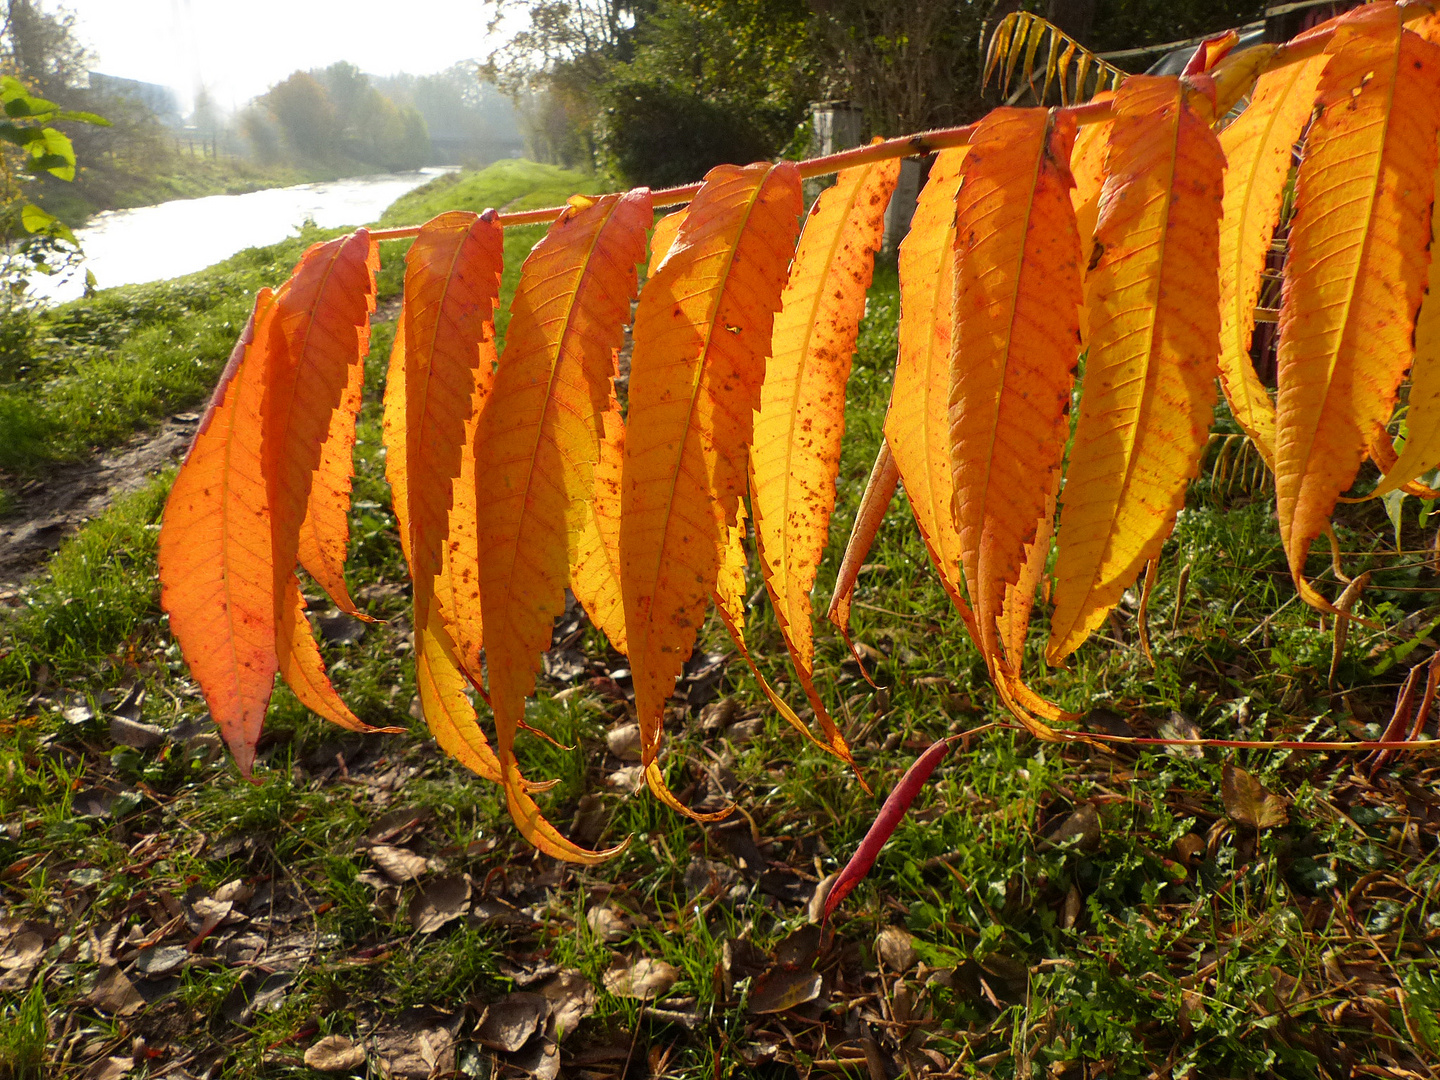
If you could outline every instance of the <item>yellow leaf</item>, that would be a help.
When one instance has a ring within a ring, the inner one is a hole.
[[[622,849],[594,853],[571,843],[548,823],[528,795],[513,749],[545,650],[549,650],[554,619],[565,607],[564,591],[570,578],[570,551],[582,533],[613,390],[616,356],[637,284],[636,266],[644,257],[645,233],[653,216],[648,188],[604,197],[585,208],[574,207],[557,219],[526,260],[511,311],[506,343],[475,437],[482,606],[490,698],[496,724],[496,750],[512,816],[526,839],[548,855],[581,863],[594,863]]]
[[[1320,56],[1263,74],[1246,109],[1219,136],[1227,161],[1219,253],[1220,263],[1221,330],[1220,379],[1235,418],[1273,468],[1276,409],[1257,375],[1250,357],[1254,315],[1271,240],[1278,223],[1296,143],[1312,115],[1317,88],[1328,58]]]
[[[1085,640],[1168,536],[1183,502],[1187,481],[1197,473],[1212,417],[1218,349],[1218,224],[1221,207],[1223,155],[1209,124],[1209,101],[1177,77],[1132,76],[1118,89],[1088,293],[1090,336],[1079,415],[1063,492],[1048,661],[1056,665]]]
[[[975,639],[980,639],[971,612],[963,597],[960,572],[961,544],[952,513],[953,479],[950,465],[948,404],[954,274],[955,203],[967,148],[941,151],[921,192],[908,234],[899,249],[900,302],[899,349],[885,429],[886,439],[921,533],[946,592]]]
[[[1395,7],[1370,5],[1344,16],[1328,47],[1329,62],[1319,83],[1319,114],[1308,135],[1296,189],[1297,219],[1291,234],[1280,323],[1275,474],[1280,531],[1292,575],[1305,602],[1328,611],[1331,606],[1305,579],[1305,563],[1312,542],[1326,527],[1339,494],[1353,482],[1373,431],[1387,422],[1413,350],[1412,335],[1426,280],[1440,113],[1440,48],[1404,31]]]
[[[636,316],[623,472],[620,552],[626,628],[645,765],[658,754],[664,705],[693,646],[718,576],[722,548],[746,482],[746,460],[772,329],[796,235],[801,204],[798,169],[791,162],[713,168],[691,205],[668,256],[642,290]]]
[[[823,191],[808,214],[774,325],[771,350],[754,425],[754,444],[750,456],[752,500],[761,565],[781,631],[803,688],[826,735],[829,751],[850,763],[850,752],[814,686],[814,649],[810,595],[822,553],[828,541],[844,428],[845,391],[876,252],[880,247],[885,211],[899,175],[898,159],[841,171],[836,184]]]
[[[949,417],[955,517],[968,592],[979,633],[979,645],[992,670],[1005,664],[999,625],[1008,590],[1017,586],[1061,464],[1069,429],[1068,408],[1079,344],[1078,309],[1082,299],[1080,253],[1068,168],[1076,126],[1067,113],[1007,108],[989,113],[972,136],[956,208],[954,328],[951,350]]]
[[[417,690],[426,723],[445,751],[491,782],[500,782],[499,764],[466,693],[465,667],[476,673],[482,637],[478,579],[473,441],[479,408],[488,397],[493,380],[494,318],[503,258],[502,232],[494,217],[456,211],[440,215],[422,227],[408,253],[404,305],[393,345],[385,399],[384,432],[387,470],[402,547],[411,569]],[[474,659],[467,665],[463,653],[473,651]]]

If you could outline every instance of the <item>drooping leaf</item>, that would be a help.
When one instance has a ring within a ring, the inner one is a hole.
[[[162,607],[170,617],[170,628],[242,775],[248,778],[277,672],[269,504],[260,462],[261,404],[275,297],[268,288],[257,293],[255,309],[238,342],[168,498],[158,542]]]
[[[1262,74],[1248,106],[1219,136],[1227,161],[1220,243],[1221,350],[1220,379],[1235,419],[1255,443],[1268,464],[1274,461],[1275,406],[1259,379],[1249,355],[1255,322],[1254,313],[1273,234],[1278,223],[1296,144],[1312,114],[1318,85],[1328,58],[1319,56]]]
[[[494,217],[456,211],[440,215],[423,226],[408,252],[404,307],[396,331],[386,391],[384,425],[387,477],[392,488],[398,533],[411,571],[417,689],[423,716],[442,749],[488,780],[500,782],[499,764],[466,693],[465,668],[478,675],[478,652],[482,642],[474,473],[474,432],[480,408],[490,394],[496,352],[494,322],[503,257],[502,232]]]
[[[1058,471],[1054,475],[1032,540],[1025,548],[1025,559],[1016,583],[1007,587],[998,627],[1001,641],[1009,658],[1009,668],[1018,674],[1023,667],[1024,649],[1037,589],[1042,578],[1051,548],[1060,477]]]
[[[355,233],[308,249],[276,301],[267,351],[268,365],[262,411],[261,459],[272,519],[271,541],[276,652],[281,674],[297,693],[321,702],[310,690],[318,678],[329,684],[322,667],[317,673],[311,649],[298,636],[308,636],[308,622],[296,616],[294,570],[301,546],[301,533],[315,489],[333,494],[343,491],[347,506],[353,459],[354,417],[337,419],[335,414],[359,401],[347,393],[357,367],[362,368],[369,341],[369,317],[374,308],[376,248],[363,228]],[[319,575],[339,568],[332,565],[306,568]],[[342,454],[329,444],[332,439],[345,449]]]
[[[620,551],[626,627],[645,765],[658,754],[664,704],[692,648],[717,578],[726,530],[734,524],[737,502],[746,485],[746,459],[771,333],[797,231],[801,202],[798,169],[789,162],[713,168],[691,206],[668,256],[642,291],[636,316],[623,473]]]
[[[745,636],[747,589],[746,574],[748,563],[745,541],[747,531],[744,499],[737,502],[737,524],[726,529],[716,587],[713,596],[716,610],[741,656],[745,660],[765,697],[782,717],[803,737],[820,749],[834,754],[834,744],[820,740],[767,680],[754,659]],[[668,805],[698,820],[716,820],[728,815],[733,807],[717,815],[697,815],[679,803],[674,794],[657,787],[654,792]],[[861,777],[858,782],[869,791]]]
[[[1069,429],[1067,417],[1074,368],[1079,354],[1078,309],[1082,300],[1080,252],[1067,168],[1076,126],[1066,113],[1000,108],[981,121],[971,141],[956,208],[956,280],[950,374],[950,438],[954,485],[954,510],[968,592],[980,637],[978,643],[992,670],[1005,666],[1009,653],[1002,653],[1000,621],[1008,590],[1017,587],[1059,470]]]
[[[547,822],[528,793],[512,750],[556,616],[565,610],[564,590],[570,579],[570,552],[582,534],[613,391],[616,357],[637,285],[636,265],[644,259],[645,234],[653,216],[648,188],[571,206],[527,258],[512,307],[506,343],[476,435],[476,469],[480,531],[481,603],[484,616],[489,689],[496,727],[496,748],[511,814],[527,839],[547,855],[590,864],[620,851],[593,852],[573,844]]]
[[[594,466],[592,498],[581,505],[582,521],[580,531],[572,537],[575,549],[571,557],[570,587],[591,620],[606,636],[614,648],[623,654],[628,653],[620,578],[619,546],[621,483],[624,448],[624,422],[612,388],[612,397],[603,417],[604,430],[599,459]]]
[[[952,514],[953,478],[950,465],[948,404],[954,274],[954,234],[955,204],[967,147],[940,152],[919,198],[910,230],[899,249],[900,302],[899,346],[892,393],[885,423],[885,435],[922,536],[947,594],[976,640],[973,617],[963,597],[960,574],[961,545]]]
[[[1087,297],[1090,335],[1080,408],[1062,501],[1048,662],[1058,663],[1088,637],[1168,536],[1183,502],[1186,484],[1198,471],[1214,406],[1218,345],[1218,234],[1224,158],[1211,126],[1205,76],[1186,78],[1133,76],[1118,89]]]
[[[688,209],[681,209],[662,217],[655,223],[650,240],[650,255],[647,267],[647,278],[655,274],[673,246],[680,227],[688,213]]]
[[[316,714],[345,729],[363,732],[379,731],[398,732],[405,730],[397,727],[373,728],[355,716],[330,683],[313,630],[305,613],[307,605],[301,591],[298,577],[292,571],[278,606],[287,623],[276,627],[276,642],[289,642],[290,648],[278,654],[280,673],[301,704]]]
[[[774,324],[771,358],[766,367],[750,460],[752,500],[761,565],[777,618],[803,689],[825,733],[830,751],[848,763],[850,752],[814,686],[814,648],[810,594],[829,534],[844,428],[845,390],[889,201],[899,175],[898,159],[841,171],[836,184],[820,194],[806,220]]]
[[[931,745],[909,768],[889,796],[855,852],[835,880],[826,899],[823,911],[826,920],[868,873],[883,848],[923,786],[950,748],[951,739],[941,739]]]
[[[1440,48],[1404,30],[1396,7],[1370,4],[1343,17],[1328,46],[1329,60],[1319,84],[1319,114],[1311,127],[1296,186],[1296,223],[1291,233],[1280,322],[1275,473],[1278,520],[1293,579],[1306,602],[1326,610],[1331,606],[1305,579],[1305,564],[1312,541],[1324,530],[1339,494],[1351,484],[1364,458],[1371,431],[1388,421],[1399,385],[1412,356],[1412,335],[1426,280],[1440,113]]]
[[[837,628],[864,671],[863,663],[849,636],[849,628],[853,598],[860,570],[867,560],[869,552],[898,487],[899,472],[887,440],[882,439],[881,446],[864,490],[842,560],[826,618]]]
[[[1371,455],[1384,475],[1371,497],[1382,497],[1407,486],[1440,464],[1440,294],[1440,261],[1432,257],[1428,268],[1426,290],[1415,322],[1413,363],[1411,368],[1405,443],[1397,456],[1384,431],[1379,433],[1386,445],[1380,455],[1372,443]],[[1431,237],[1440,236],[1440,170],[1437,169],[1431,223]],[[1440,17],[1436,17],[1438,37],[1440,35]]]

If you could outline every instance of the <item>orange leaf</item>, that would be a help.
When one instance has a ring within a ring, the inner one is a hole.
[[[318,528],[326,520],[327,546],[337,543],[333,518],[310,512],[311,496],[338,497],[342,490],[347,511],[353,459],[354,417],[336,419],[341,409],[357,402],[346,394],[357,367],[362,370],[369,339],[369,316],[374,307],[375,247],[364,229],[352,234],[307,250],[276,302],[267,354],[269,362],[262,411],[261,457],[271,512],[276,647],[281,673],[297,692],[319,701],[304,684],[327,679],[298,635],[309,636],[307,623],[297,616],[291,590],[304,520],[310,516]],[[344,545],[309,570],[337,589]]]
[[[1077,133],[1070,161],[1070,169],[1074,182],[1071,198],[1075,211],[1082,260],[1087,266],[1093,254],[1094,231],[1098,219],[1100,198],[1104,180],[1104,161],[1113,121],[1106,121],[1083,126]],[[1088,341],[1089,332],[1086,308],[1083,302],[1079,315],[1082,344]],[[1114,91],[1104,91],[1092,97],[1092,103],[1114,99]]]
[[[924,542],[948,595],[977,642],[979,638],[970,609],[963,598],[960,577],[961,544],[952,514],[953,478],[950,465],[948,401],[954,272],[955,203],[967,148],[940,151],[916,206],[910,229],[899,250],[900,301],[899,350],[884,433]]]
[[[1004,603],[999,621],[999,635],[1009,657],[1009,667],[1018,674],[1023,667],[1024,649],[1036,593],[1047,562],[1054,530],[1054,521],[1060,477],[1058,471],[1053,476],[1036,529],[1034,538],[1025,548],[1025,559],[1015,584],[1006,586]]]
[[[636,266],[644,257],[645,232],[653,216],[648,188],[611,196],[562,214],[525,261],[492,393],[480,418],[476,441],[482,608],[487,629],[486,652],[498,758],[512,814],[525,837],[546,855],[589,864],[619,851],[592,852],[572,844],[548,823],[528,796],[512,750],[544,651],[549,650],[554,617],[564,611],[570,549],[577,548],[595,486],[594,472],[613,395],[615,360],[637,283]]]
[[[594,468],[594,490],[592,498],[582,505],[583,520],[580,533],[575,537],[576,550],[571,562],[571,588],[591,620],[606,636],[614,648],[623,654],[628,652],[620,577],[619,548],[621,481],[624,447],[624,423],[612,388],[611,400],[603,417],[604,430],[599,459]]]
[[[387,477],[391,485],[398,530],[412,576],[417,690],[425,720],[443,749],[488,780],[500,782],[500,768],[467,695],[463,647],[475,656],[471,670],[477,672],[481,639],[473,439],[478,412],[493,384],[494,320],[503,258],[502,233],[493,216],[456,211],[440,215],[423,226],[407,254],[404,307],[396,332],[386,390],[384,426]]]
[[[1319,83],[1319,116],[1311,127],[1297,183],[1297,221],[1291,234],[1280,323],[1275,474],[1281,535],[1296,587],[1311,606],[1332,608],[1305,580],[1305,564],[1312,541],[1324,530],[1339,494],[1353,482],[1373,431],[1388,422],[1399,386],[1413,354],[1412,335],[1426,280],[1440,113],[1440,48],[1404,31],[1393,5],[1360,7],[1342,20],[1329,45],[1330,60]]]
[[[1078,311],[1081,301],[1080,253],[1067,166],[1076,127],[1068,114],[1006,107],[982,119],[970,143],[956,209],[956,280],[950,375],[950,432],[955,514],[968,593],[980,635],[979,644],[992,670],[1003,664],[999,624],[1008,591],[1017,587],[1059,470],[1069,432],[1068,405],[1079,348]]]
[[[286,624],[277,628],[277,641],[287,641],[291,647],[278,655],[280,673],[301,704],[318,715],[343,728],[361,732],[399,732],[405,729],[397,727],[374,728],[358,719],[344,703],[328,679],[321,654],[310,624],[305,614],[306,606],[296,575],[292,572],[278,607],[286,616]]]
[[[1219,136],[1227,161],[1220,243],[1221,341],[1220,379],[1235,419],[1255,443],[1268,465],[1274,461],[1275,407],[1256,373],[1250,355],[1254,313],[1273,233],[1278,223],[1295,146],[1312,114],[1319,80],[1327,61],[1321,56],[1270,71],[1260,77],[1248,107]]]
[[[249,777],[278,665],[276,660],[269,504],[260,462],[261,406],[274,300],[269,288],[258,292],[254,312],[242,333],[169,496],[159,537],[159,570],[162,606],[169,616],[171,630],[243,777]]]
[[[802,208],[798,170],[792,162],[712,168],[691,206],[670,253],[642,291],[636,317],[622,487],[620,550],[626,626],[645,764],[656,760],[664,705],[692,648],[717,578],[726,528],[734,524],[737,502],[746,482],[746,458],[771,335]]]
[[[810,594],[828,537],[835,500],[844,423],[845,390],[889,200],[898,179],[899,159],[842,170],[836,184],[823,191],[808,214],[774,324],[771,358],[766,367],[750,460],[752,497],[760,562],[778,621],[803,688],[826,735],[830,752],[850,763],[850,753],[814,686],[814,651]]]
[[[826,618],[838,629],[864,673],[863,659],[849,636],[851,609],[859,572],[866,560],[882,522],[898,488],[899,474],[887,440],[883,440],[865,487],[837,577]]]
[[[746,534],[745,505],[742,499],[737,504],[737,520],[735,526],[727,528],[714,598],[716,609],[739,652],[749,667],[763,694],[780,715],[803,737],[820,749],[830,753],[834,752],[832,744],[821,741],[770,684],[755,662],[745,637],[747,588],[746,573],[748,562],[744,542]],[[733,806],[715,815],[698,815],[685,806],[669,791],[652,783],[651,788],[667,805],[697,820],[718,820],[729,815]],[[868,794],[869,789],[857,771],[857,778]]]
[[[647,268],[647,278],[654,275],[672,248],[680,227],[689,212],[685,208],[664,216],[655,223],[650,240],[650,256]]]
[[[1212,417],[1218,349],[1218,234],[1224,158],[1209,122],[1210,102],[1187,82],[1171,77],[1132,76],[1118,89],[1095,247],[1098,256],[1087,291],[1091,332],[1079,415],[1063,493],[1048,662],[1057,664],[1087,638],[1169,534],[1183,502],[1187,480],[1197,473]]]

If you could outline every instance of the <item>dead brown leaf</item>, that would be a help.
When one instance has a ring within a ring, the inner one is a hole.
[[[367,852],[374,863],[393,881],[398,884],[417,879],[426,871],[428,860],[407,849],[380,844],[369,847]]]
[[[131,981],[117,966],[112,964],[101,969],[96,985],[88,997],[90,1003],[107,1013],[120,1017],[132,1015],[144,1006],[144,1000]]]
[[[1288,823],[1287,802],[1281,797],[1266,791],[1259,781],[1243,769],[1227,763],[1222,770],[1222,799],[1228,816],[1235,822],[1260,830],[1281,827]]]
[[[543,1026],[550,1012],[550,1000],[539,993],[518,992],[487,1006],[475,1031],[475,1037],[485,1046],[508,1053],[513,1053],[521,1049]]]
[[[305,1066],[320,1072],[343,1072],[356,1069],[364,1063],[366,1055],[363,1045],[357,1044],[344,1035],[330,1035],[320,1040],[307,1049],[304,1055]]]
[[[432,933],[469,912],[471,897],[471,886],[469,880],[462,875],[448,875],[431,880],[412,902],[409,911],[410,919],[415,929],[422,934]]]
[[[605,989],[614,995],[646,1001],[655,999],[666,993],[678,979],[680,973],[666,961],[647,958],[640,958],[629,965],[611,969],[604,976]]]

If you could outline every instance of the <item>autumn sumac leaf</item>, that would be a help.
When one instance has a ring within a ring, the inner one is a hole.
[[[648,188],[575,206],[558,218],[526,260],[511,311],[506,343],[476,435],[481,605],[485,623],[488,682],[496,729],[496,748],[511,815],[528,840],[546,854],[576,862],[595,862],[619,851],[591,852],[568,841],[543,816],[528,793],[512,750],[544,651],[550,648],[553,619],[565,609],[564,591],[570,580],[570,552],[585,529],[607,412],[612,411],[615,359],[637,284],[636,266],[645,256],[645,234],[653,216]]]
[[[1220,380],[1235,419],[1255,443],[1268,465],[1274,461],[1275,406],[1259,379],[1249,354],[1255,322],[1254,314],[1273,234],[1278,224],[1296,144],[1312,115],[1319,80],[1328,59],[1321,56],[1264,74],[1259,80],[1248,106],[1219,136],[1227,163],[1219,244],[1221,324]]]
[[[925,544],[946,591],[968,627],[973,627],[973,616],[962,595],[960,567],[961,547],[952,512],[953,479],[950,465],[948,403],[954,273],[955,203],[967,148],[941,151],[920,195],[910,229],[899,250],[900,315],[898,353],[890,403],[885,422],[885,436]]]
[[[303,605],[294,569],[301,550],[301,530],[309,518],[316,544],[306,545],[307,554],[322,556],[322,563],[305,567],[335,589],[342,578],[344,539],[348,537],[348,517],[311,512],[311,492],[348,501],[353,462],[354,417],[343,412],[359,403],[351,388],[369,347],[369,315],[374,309],[374,275],[378,265],[376,249],[365,230],[308,249],[276,299],[266,352],[268,361],[262,412],[261,462],[270,506],[275,640],[280,673],[304,703],[328,718],[350,726],[349,711],[335,712],[337,702],[314,648],[308,623],[296,610]]]
[[[1323,609],[1330,606],[1305,580],[1305,563],[1312,540],[1323,531],[1339,495],[1354,480],[1372,432],[1387,422],[1413,351],[1412,333],[1425,284],[1440,121],[1440,49],[1402,28],[1396,7],[1373,5],[1344,18],[1329,46],[1330,59],[1319,84],[1319,114],[1310,129],[1296,187],[1297,220],[1290,237],[1278,351],[1276,490],[1280,531],[1293,577],[1305,601]]]
[[[622,484],[622,513],[619,539],[626,628],[645,765],[658,754],[663,707],[693,646],[718,575],[724,545],[746,482],[746,461],[772,329],[796,235],[801,204],[798,168],[788,163],[715,167],[692,203],[669,254],[642,290],[636,315]]]
[[[1073,118],[1040,110],[998,109],[986,116],[972,138],[956,209],[954,317],[950,372],[950,447],[954,481],[954,511],[963,567],[982,652],[993,672],[1004,668],[1011,657],[1002,651],[1000,621],[1008,590],[1017,586],[1054,489],[1069,432],[1067,417],[1073,372],[1079,353],[1078,309],[1082,299],[1080,255],[1068,166],[1075,129]]]
[[[1057,471],[1046,497],[1033,540],[1026,545],[1025,558],[1016,583],[1006,586],[1004,602],[998,623],[1000,639],[1008,656],[1010,669],[1018,675],[1023,667],[1024,649],[1037,589],[1043,577],[1051,547],[1060,478]]]
[[[826,618],[838,629],[864,673],[863,661],[850,638],[849,628],[853,598],[860,570],[865,563],[879,529],[898,487],[899,473],[887,441],[882,438],[881,446],[863,492],[837,577]]]
[[[654,275],[674,244],[678,231],[689,211],[682,209],[662,217],[655,223],[650,240],[650,254],[647,267],[647,278]]]
[[[845,390],[887,207],[900,172],[898,159],[841,171],[836,184],[820,194],[806,220],[774,325],[771,350],[754,425],[754,444],[750,455],[752,500],[761,565],[782,633],[803,687],[834,755],[849,762],[849,750],[815,689],[811,594],[834,508],[844,423]]]
[[[909,768],[889,796],[856,851],[836,879],[826,899],[823,918],[828,920],[838,906],[868,873],[882,849],[925,783],[949,750],[952,739],[941,739],[930,746]]]
[[[593,495],[581,508],[582,519],[578,533],[572,535],[570,587],[591,620],[606,636],[614,648],[623,654],[628,652],[620,581],[619,550],[620,494],[624,447],[624,423],[612,387],[611,400],[603,418],[604,432],[593,474]]]
[[[1063,492],[1051,633],[1047,659],[1056,664],[1082,643],[1163,544],[1183,503],[1187,481],[1197,473],[1214,407],[1218,343],[1218,234],[1224,158],[1212,131],[1203,75],[1195,83],[1171,77],[1133,76],[1117,92],[1087,299],[1090,333],[1080,409]]]
[[[438,216],[423,227],[408,252],[404,303],[393,346],[385,399],[384,432],[387,470],[401,543],[411,570],[417,689],[425,721],[444,750],[487,779],[500,781],[499,762],[480,728],[467,693],[466,666],[478,677],[478,663],[465,661],[463,639],[478,653],[481,635],[473,451],[473,437],[478,411],[491,392],[495,354],[494,317],[503,259],[502,232],[492,217],[457,211]]]
[[[168,497],[158,543],[162,606],[170,617],[170,628],[242,775],[249,776],[277,670],[269,507],[259,453],[266,350],[274,307],[273,293],[263,288]]]

